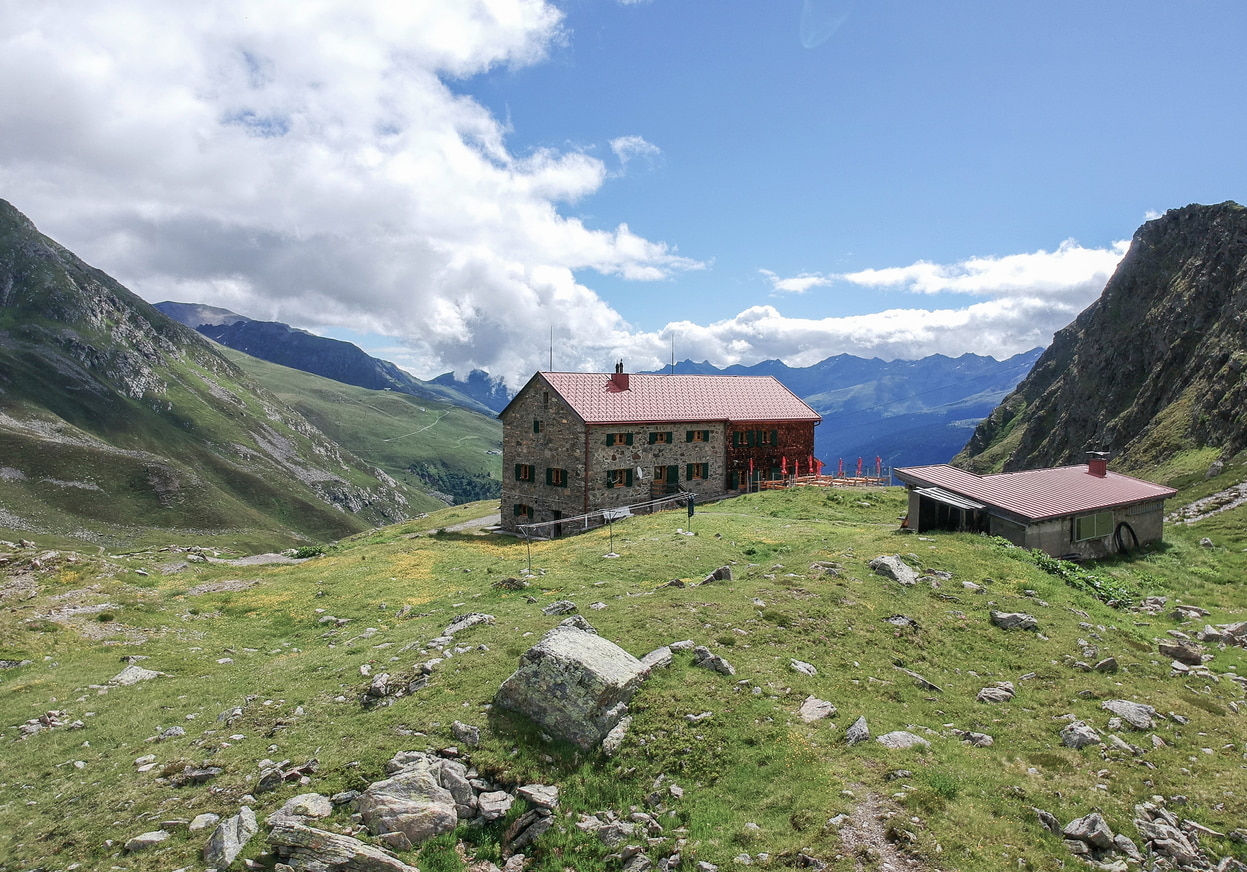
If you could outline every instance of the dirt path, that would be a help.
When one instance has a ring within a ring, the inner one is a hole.
[[[917,859],[905,854],[888,838],[887,829],[888,822],[901,813],[889,809],[878,796],[866,790],[860,785],[856,785],[853,790],[859,794],[858,803],[849,820],[840,828],[840,837],[844,854],[855,859],[857,868],[875,870],[879,872],[928,872],[930,868]]]

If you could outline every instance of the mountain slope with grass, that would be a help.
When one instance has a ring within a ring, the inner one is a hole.
[[[1247,859],[1246,651],[1230,633],[1247,615],[1241,578],[1247,567],[1247,508],[1225,512],[1220,527],[1172,527],[1163,548],[1095,565],[1054,564],[1002,542],[968,534],[916,535],[896,529],[903,491],[807,489],[749,495],[698,509],[634,517],[615,523],[610,557],[607,530],[534,543],[459,532],[462,523],[491,509],[479,503],[351,537],[303,563],[245,567],[159,550],[108,556],[0,549],[0,868],[200,869],[210,830],[191,830],[196,816],[254,809],[261,828],[241,856],[271,869],[266,818],[300,793],[336,797],[331,813],[311,825],[382,848],[388,842],[353,818],[350,796],[387,777],[387,762],[405,750],[451,755],[500,792],[543,783],[561,791],[551,828],[523,851],[534,872],[620,869],[634,850],[654,864],[775,869],[1049,870],[1087,868],[1037,810],[1060,827],[1093,815],[1144,854],[1162,849],[1135,821],[1167,809],[1195,852],[1185,868],[1231,868]],[[629,705],[633,721],[615,757],[577,750],[491,702],[524,653],[564,617],[543,610],[565,600],[604,637],[637,656],[686,639],[730,662],[734,676],[704,668],[684,649],[642,683]],[[497,822],[460,828],[396,855],[423,870],[468,870],[463,855],[502,866],[507,831],[531,808],[521,799]],[[896,554],[919,573],[914,585],[899,584],[870,568],[874,557]],[[1037,628],[1006,631],[992,622],[992,611],[1030,614]],[[1151,706],[1150,725],[1136,730],[1117,713],[1123,702]],[[1119,851],[1116,868],[1176,869],[1162,853],[1129,864]],[[927,743],[897,751],[875,739],[900,730]],[[113,680],[128,662],[158,674],[131,686]],[[1200,656],[1198,667],[1172,661],[1178,632]],[[168,835],[152,848],[126,851],[127,841],[154,830]],[[1078,749],[1061,738],[1078,721],[1096,740]],[[491,616],[455,633],[446,630],[467,612]],[[861,717],[871,736],[854,745],[845,738]],[[828,703],[812,721],[800,714],[811,698]],[[723,565],[732,577],[701,583]]]
[[[1198,455],[1207,468],[1213,461],[1229,462],[1247,447],[1247,349],[1243,333],[1247,315],[1247,208],[1228,202],[1213,206],[1193,205],[1170,211],[1138,228],[1128,252],[1098,300],[1059,333],[1029,374],[976,431],[954,463],[982,473],[1081,462],[1088,450],[1108,451],[1117,456],[1114,465],[1124,470],[1152,470]]]
[[[116,282],[43,235],[11,205],[0,200],[0,536],[56,536],[110,546],[189,536],[269,547],[301,541],[326,541],[409,516],[408,489],[345,451],[214,350],[204,339],[156,310]]]
[[[348,384],[373,390],[391,390],[429,401],[447,402],[485,414],[495,414],[506,405],[506,393],[483,374],[475,372],[464,382],[457,382],[450,373],[431,381],[417,379],[390,362],[372,357],[352,343],[316,335],[280,322],[259,321],[217,307],[165,301],[155,304],[156,308],[218,343],[260,359]]]
[[[411,508],[426,511],[443,508],[447,502],[460,503],[499,497],[501,490],[501,421],[456,404],[421,399],[403,392],[367,390],[276,364],[227,348],[221,354],[334,441],[408,487]]]

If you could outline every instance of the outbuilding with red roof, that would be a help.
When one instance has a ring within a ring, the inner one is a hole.
[[[537,372],[499,415],[503,423],[502,526],[513,530],[524,524],[556,521],[616,507],[635,505],[658,497],[687,491],[700,500],[718,498],[756,486],[758,481],[779,478],[785,471],[810,470],[813,459],[813,429],[822,417],[771,376],[628,374],[620,364],[614,373]]]
[[[1174,489],[1108,470],[1105,456],[1094,453],[1086,465],[1037,469],[980,476],[948,465],[897,468],[894,475],[909,487],[908,526],[920,533],[935,530],[966,530],[998,535],[1020,546],[1042,550],[1050,555],[1095,558],[1163,539],[1163,501],[1177,493]]]

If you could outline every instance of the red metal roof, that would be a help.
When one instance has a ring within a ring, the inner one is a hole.
[[[628,388],[622,390],[609,373],[544,372],[540,374],[587,424],[720,421],[745,422],[769,422],[820,421],[822,417],[772,376],[672,375],[626,374]]]
[[[1033,520],[1040,520],[1170,497],[1177,493],[1174,489],[1110,471],[1103,477],[1091,474],[1085,465],[1030,470],[981,476],[946,465],[896,468],[896,476],[907,484],[933,485]]]

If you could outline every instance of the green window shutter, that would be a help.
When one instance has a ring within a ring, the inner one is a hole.
[[[552,484],[553,478],[553,468],[546,468],[546,476],[545,474],[546,481],[546,485]]]
[[[629,446],[633,445],[633,433],[629,432],[626,435],[625,444]]]
[[[771,430],[771,444],[774,446],[778,445],[778,430]]]
[[[564,487],[568,487],[568,475],[567,470],[560,470],[561,474],[560,481],[560,486]]]
[[[648,435],[648,441],[650,445],[656,444],[658,437],[658,432],[650,432]]]
[[[626,470],[625,477],[625,485],[629,487],[633,485],[633,470],[630,468]]]
[[[693,478],[693,464],[690,463],[686,465],[685,477],[686,481],[691,481]]]
[[[693,431],[689,430],[691,431],[686,431],[686,442],[693,442]]]
[[[614,480],[613,476],[609,470],[606,475],[606,488],[614,488]]]
[[[748,431],[747,438],[747,443],[749,447],[755,446],[756,442],[756,435],[757,431],[750,430],[752,431]]]
[[[522,471],[522,464],[515,464],[514,472],[515,480],[522,480],[521,469]]]
[[[615,434],[611,433],[605,434],[605,443],[607,446],[611,446],[615,444]]]

